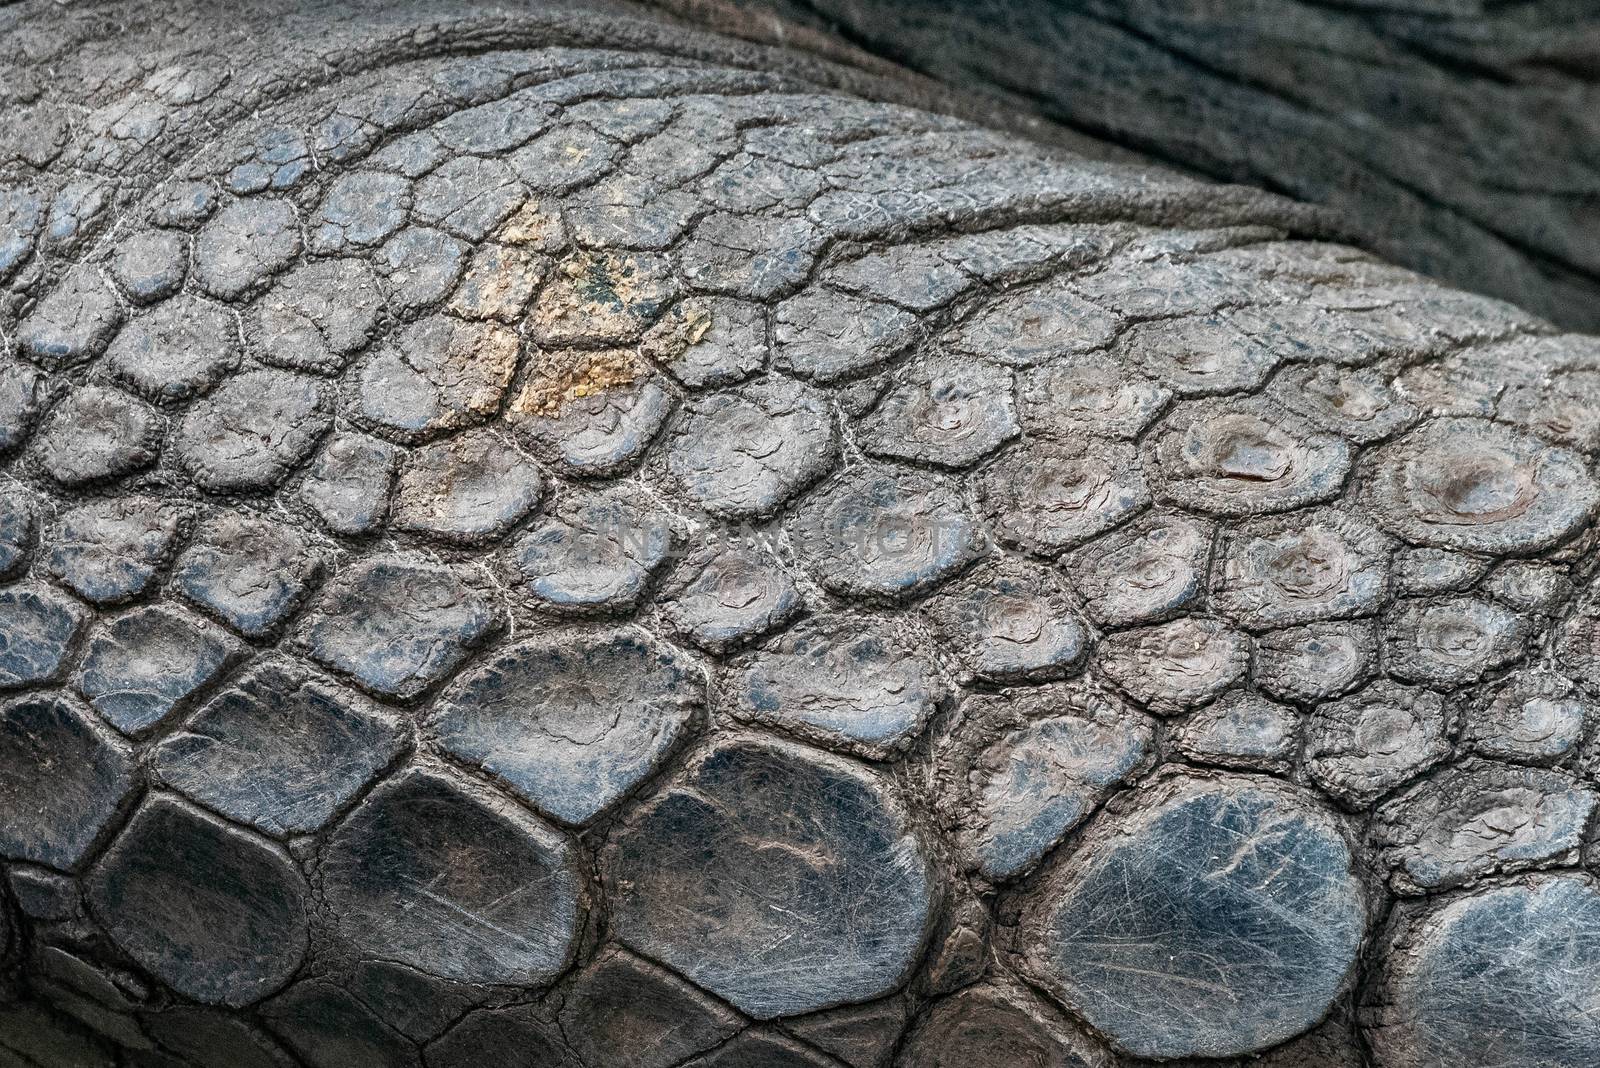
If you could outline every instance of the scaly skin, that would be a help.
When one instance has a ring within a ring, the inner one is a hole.
[[[515,11],[342,4],[312,11],[13,7],[0,16],[27,114],[4,165],[0,215],[0,856],[5,859],[0,1063],[40,1066],[915,1068],[974,1065],[1580,1066],[1600,1060],[1593,1001],[1600,895],[1584,866],[1595,799],[1590,725],[1600,634],[1589,586],[1600,425],[1600,344],[1317,238],[1320,215],[1280,199],[1046,147],[883,98],[918,86],[615,6]]]

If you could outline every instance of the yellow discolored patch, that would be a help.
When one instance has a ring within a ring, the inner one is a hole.
[[[600,351],[559,350],[539,353],[530,368],[526,383],[510,405],[512,415],[555,416],[569,403],[635,382],[647,373],[647,366],[639,356],[627,350],[616,349]]]
[[[484,415],[492,415],[515,374],[519,344],[516,334],[505,327],[489,324],[480,325],[456,322],[453,327],[444,352],[437,366],[425,372],[438,389],[455,398],[466,412]]]
[[[712,316],[709,310],[698,305],[694,305],[686,309],[684,322],[685,326],[683,336],[686,347],[698,344],[710,329],[712,325]]]
[[[564,226],[559,213],[536,200],[529,200],[503,223],[497,237],[500,243],[545,252],[555,251],[565,243]]]
[[[681,359],[688,350],[702,342],[713,326],[713,312],[698,300],[689,299],[676,304],[647,334],[641,346],[644,354],[665,364],[671,364]]]
[[[566,257],[552,274],[530,316],[530,336],[550,348],[560,348],[575,343],[581,347],[598,342],[616,345],[636,339],[672,297],[675,289],[665,259],[647,254],[582,251]]]
[[[517,248],[491,244],[477,259],[451,301],[450,311],[467,319],[497,319],[504,322],[514,321],[529,303],[548,270],[549,258]]]

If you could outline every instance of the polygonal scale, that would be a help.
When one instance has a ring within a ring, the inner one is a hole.
[[[858,467],[813,490],[792,518],[790,530],[800,552],[819,582],[834,593],[871,600],[897,600],[925,591],[956,572],[983,552],[985,539],[979,524],[950,485],[919,473]]]
[[[178,992],[203,1003],[237,1007],[255,1002],[279,988],[299,965],[307,949],[310,900],[303,878],[285,850],[167,794],[153,794],[147,799],[92,874],[88,892],[93,911],[125,951]]]
[[[662,962],[757,1019],[800,1013],[878,996],[898,986],[920,952],[935,894],[927,853],[884,781],[853,763],[789,743],[734,737],[698,756],[685,771],[682,785],[670,786],[632,817],[610,843],[605,862],[615,930],[621,941]]]
[[[45,587],[28,584],[0,589],[0,691],[45,682],[58,673],[85,620],[84,610],[66,595]]]
[[[1004,882],[1023,874],[1092,813],[1117,785],[1149,764],[1154,742],[1153,722],[1092,685],[1074,683],[967,698],[961,709],[962,722],[949,761],[949,786],[972,811],[958,835],[973,867],[991,882]]]
[[[134,610],[111,621],[90,639],[77,680],[78,690],[105,719],[125,734],[136,735],[156,727],[187,699],[221,674],[238,654],[238,646],[216,625],[205,625],[164,607],[147,607]]]
[[[540,985],[565,969],[580,929],[585,894],[572,841],[518,805],[455,774],[425,766],[413,766],[393,776],[370,795],[328,838],[320,869],[320,885],[338,935],[359,952],[405,964],[424,973],[460,983]]]
[[[941,697],[941,688],[926,650],[885,626],[857,617],[818,617],[800,623],[767,647],[736,660],[726,686],[729,713],[742,720],[781,728],[820,743],[884,760],[905,749],[922,731]]]
[[[220,813],[270,834],[307,833],[321,829],[339,808],[397,756],[407,736],[395,715],[290,663],[272,662],[256,667],[221,692],[186,723],[184,729],[161,742],[152,753],[153,771],[167,784]]]
[[[1049,873],[1025,917],[1025,965],[1049,993],[1063,1001],[1122,1049],[1137,1056],[1159,1058],[1236,1056],[1282,1042],[1315,1024],[1344,989],[1364,938],[1368,912],[1349,847],[1333,819],[1303,792],[1264,779],[1175,779],[1125,811],[1103,816],[1072,858]]]
[[[1521,880],[1404,912],[1385,939],[1383,983],[1373,991],[1369,1037],[1385,1068],[1415,1068],[1443,1064],[1471,1068],[1516,1064],[1571,1068],[1592,1064],[1600,1057],[1600,1029],[1594,1020],[1592,976],[1600,964],[1600,894],[1587,876],[1563,874]]]
[[[1477,420],[1451,419],[1429,422],[1375,454],[1365,497],[1376,520],[1399,536],[1424,545],[1480,551],[1522,554],[1539,551],[1566,538],[1589,518],[1600,496],[1600,490],[1577,455],[1505,426]]]
[[[488,598],[463,582],[454,572],[413,555],[397,554],[369,559],[343,574],[328,590],[306,630],[305,641],[312,655],[330,668],[347,673],[369,688],[386,695],[410,697],[447,675],[497,627],[496,611]]]
[[[667,458],[668,470],[689,496],[713,514],[734,519],[766,515],[821,477],[833,462],[837,447],[832,415],[822,395],[791,380],[768,379],[737,390],[710,394],[692,403],[674,433]]]
[[[446,694],[429,725],[447,751],[495,776],[536,809],[553,818],[573,825],[589,822],[639,785],[677,746],[704,702],[704,682],[700,669],[670,647],[632,632],[593,635],[559,632],[510,647],[464,677]]]
[[[24,807],[19,803],[0,824],[0,854],[68,870],[83,862],[134,786],[133,754],[129,746],[73,703],[58,697],[40,695],[18,698],[0,708],[0,796],[30,799]]]

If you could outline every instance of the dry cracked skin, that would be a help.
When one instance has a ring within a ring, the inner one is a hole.
[[[289,5],[263,0],[226,15],[192,6],[16,5],[1,13],[0,211],[0,1063],[28,1068],[934,1068],[975,1064],[1139,1068],[1157,1063],[1310,1068],[1586,1068],[1600,1062],[1600,897],[1595,846],[1600,595],[1592,585],[1600,444],[1600,342],[1323,239],[1318,213],[1282,199],[1018,138],[939,111],[916,81],[624,6]]]

